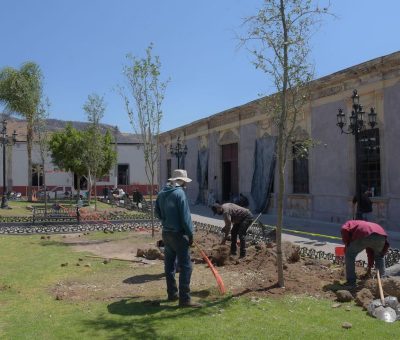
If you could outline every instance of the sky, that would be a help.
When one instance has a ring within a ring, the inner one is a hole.
[[[268,77],[252,65],[249,53],[239,46],[238,38],[243,32],[243,18],[256,14],[263,0],[24,0],[0,0],[0,68],[8,66],[19,68],[24,62],[32,61],[40,65],[44,78],[44,93],[51,101],[50,118],[83,121],[87,120],[83,107],[89,95],[96,93],[103,97],[107,106],[102,122],[119,128],[123,132],[133,132],[121,98],[115,90],[118,85],[124,85],[123,67],[127,62],[126,55],[130,53],[139,58],[144,57],[146,48],[153,42],[153,53],[159,56],[161,63],[161,80],[170,79],[165,95],[161,130],[166,131],[251,101],[274,92]],[[327,16],[311,40],[311,59],[315,63],[316,79],[372,59],[395,52],[400,50],[400,0],[331,0],[331,11],[337,17]]]

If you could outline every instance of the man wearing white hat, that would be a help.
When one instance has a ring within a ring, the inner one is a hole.
[[[183,189],[191,180],[187,175],[187,170],[177,169],[173,171],[173,176],[167,180],[170,184],[165,186],[158,194],[155,207],[155,213],[161,221],[163,227],[162,234],[164,245],[164,266],[167,286],[168,300],[172,301],[179,300],[179,307],[200,307],[202,306],[191,301],[190,290],[190,282],[192,270],[192,266],[189,249],[193,242],[193,226],[187,198]],[[175,260],[178,260],[180,270],[179,279],[179,295],[175,278],[176,268]]]

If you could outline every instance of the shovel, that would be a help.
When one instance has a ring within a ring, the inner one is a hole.
[[[376,313],[376,318],[383,321],[388,322],[392,322],[396,321],[397,316],[395,311],[393,308],[389,307],[384,307],[386,308],[380,308]],[[377,275],[379,292],[381,301],[383,306],[385,306],[385,301],[382,287],[380,275],[379,270],[377,270]]]

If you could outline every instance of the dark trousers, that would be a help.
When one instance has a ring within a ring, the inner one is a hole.
[[[345,255],[346,273],[346,277],[347,281],[351,284],[356,284],[355,260],[358,254],[366,248],[370,248],[374,252],[374,256],[375,268],[379,270],[381,276],[385,275],[385,266],[384,255],[381,253],[385,245],[386,237],[375,233],[374,233],[366,237],[352,241],[346,249]]]
[[[167,232],[163,232],[162,236],[164,243],[164,266],[166,278],[167,289],[168,297],[171,298],[178,295],[178,290],[175,278],[176,268],[176,259],[179,264],[180,271],[179,275],[179,300],[184,303],[190,301],[190,282],[192,271],[192,266],[189,249],[189,242],[187,237],[181,233]]]
[[[236,254],[237,246],[237,238],[239,235],[240,245],[240,256],[245,256],[246,254],[245,235],[246,237],[247,230],[251,224],[252,224],[253,220],[252,218],[245,218],[245,219],[240,222],[241,223],[233,224],[233,226],[231,232],[231,254]]]

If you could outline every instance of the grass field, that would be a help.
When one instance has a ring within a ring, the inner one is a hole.
[[[7,202],[11,209],[0,209],[0,217],[8,217],[12,216],[15,217],[19,217],[32,216],[32,210],[27,207],[32,207],[39,206],[44,207],[44,202],[33,202],[35,203],[24,201],[15,201],[11,200]],[[101,212],[104,211],[121,211],[134,216],[139,213],[136,211],[113,207],[101,201],[97,201],[97,211]],[[61,201],[58,203],[65,205],[70,206],[76,206],[76,202],[72,201]],[[94,211],[94,202],[92,199],[90,209]],[[48,202],[48,208],[50,209],[54,201]]]
[[[120,296],[113,299],[91,298],[57,300],[54,295],[54,288],[62,282],[71,282],[81,285],[96,281],[101,287],[101,282],[126,277],[145,274],[150,268],[132,269],[130,263],[114,261],[105,266],[101,261],[93,261],[90,267],[59,266],[65,262],[73,263],[86,254],[73,252],[70,247],[62,245],[62,236],[52,236],[51,241],[42,240],[39,236],[2,236],[0,240],[0,339],[7,339],[208,339],[393,339],[397,339],[400,332],[400,323],[388,324],[370,317],[361,309],[350,304],[345,304],[339,308],[331,308],[332,301],[303,297],[288,296],[283,299],[271,299],[242,296],[238,297],[227,296],[222,298],[209,297],[201,301],[206,305],[201,309],[178,309],[175,303],[161,301],[161,305],[153,305],[148,299],[160,299],[159,295],[147,291],[145,296],[136,291],[133,285],[130,296]],[[91,239],[104,239],[104,233],[91,234]],[[352,329],[342,329],[343,322],[351,322]],[[122,238],[124,233],[106,236]],[[346,306],[350,306],[350,311],[345,310]],[[215,283],[210,282],[210,290]]]

